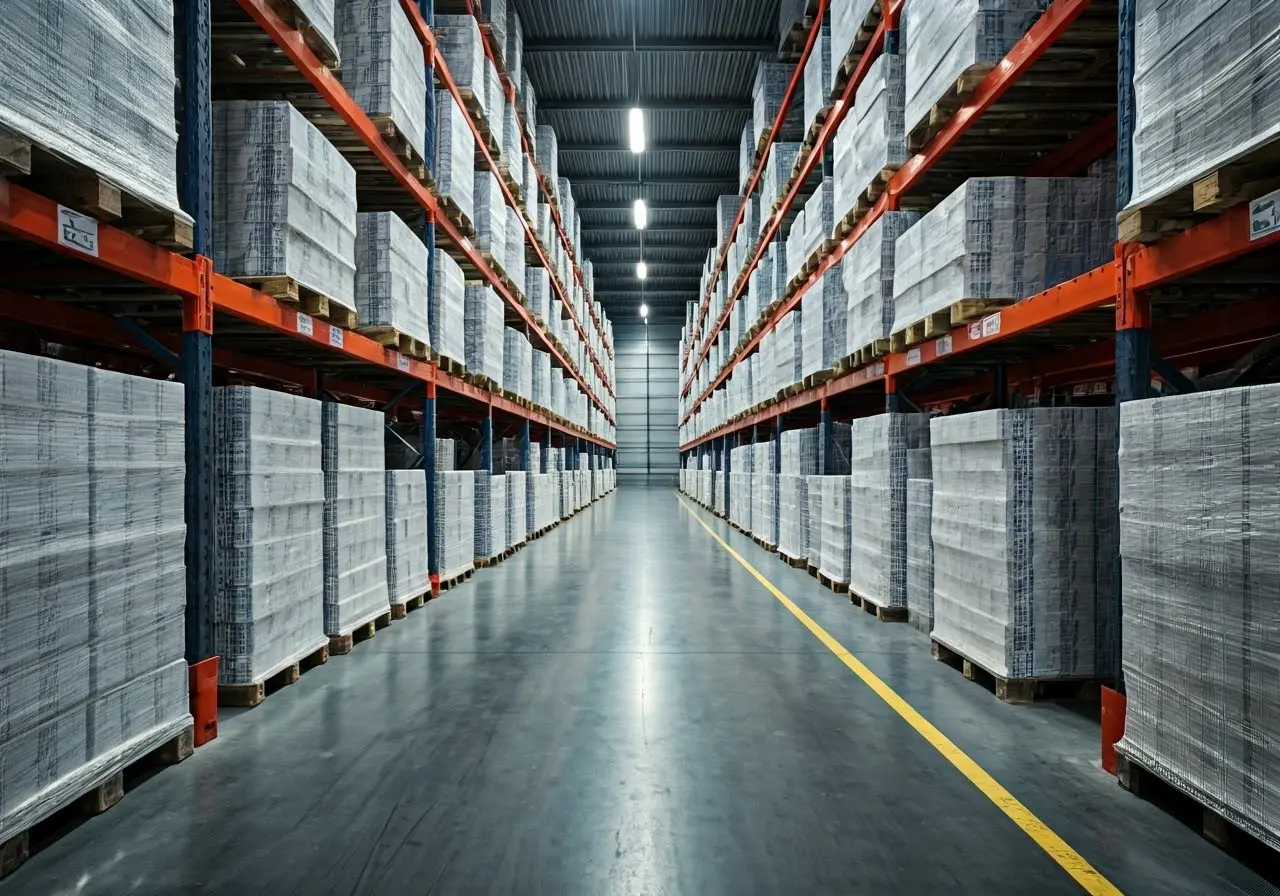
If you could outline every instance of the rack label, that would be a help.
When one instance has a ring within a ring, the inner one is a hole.
[[[329,344],[334,347],[342,348],[344,345],[344,331],[333,325],[329,325]]]
[[[919,347],[914,347],[909,349],[906,356],[906,362],[908,366],[918,365],[921,361],[921,351]]]
[[[935,356],[940,357],[951,353],[953,349],[952,342],[952,336],[948,333],[937,338],[935,342]]]
[[[981,322],[981,333],[983,337],[989,337],[1000,333],[1001,329],[1001,313],[997,312],[983,318]]]
[[[1249,203],[1249,240],[1259,240],[1280,230],[1280,189],[1258,198]]]
[[[396,358],[397,362],[397,367],[402,371],[408,372],[411,366],[409,358],[401,354],[397,354]]]
[[[314,335],[313,320],[311,316],[301,312],[297,312],[296,317],[296,331],[304,335],[310,336]]]
[[[58,243],[93,257],[99,257],[99,226],[97,220],[60,205],[57,207],[58,217]]]

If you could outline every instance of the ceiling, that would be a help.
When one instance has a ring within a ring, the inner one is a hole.
[[[751,92],[758,60],[776,55],[779,2],[772,0],[515,0],[524,36],[524,62],[537,96],[536,122],[554,127],[559,145],[558,172],[570,180],[582,222],[584,254],[594,265],[595,295],[615,322],[638,314],[642,300],[650,307],[650,318],[684,319],[685,302],[698,299],[698,282],[707,251],[715,244],[716,197],[738,192],[738,143],[751,106]],[[648,150],[635,157],[627,147],[627,111],[633,104],[645,109]],[[641,234],[632,224],[631,203],[642,196],[649,207],[649,224],[642,237],[649,275],[642,288],[634,269],[641,256]]]

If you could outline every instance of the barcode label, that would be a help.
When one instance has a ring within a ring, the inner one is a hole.
[[[953,349],[952,342],[952,337],[949,333],[938,338],[935,342],[935,355],[940,357],[951,353]]]
[[[919,347],[913,347],[907,352],[906,361],[907,365],[911,366],[918,365],[921,361],[921,351]]]
[[[329,344],[335,347],[342,348],[344,345],[344,331],[338,327],[330,325],[329,330]]]
[[[60,205],[56,208],[58,212],[58,243],[85,254],[96,257],[100,254],[98,241],[99,227],[97,220]]]
[[[297,332],[311,337],[314,333],[313,320],[311,316],[301,312],[297,312],[296,317],[296,326]]]

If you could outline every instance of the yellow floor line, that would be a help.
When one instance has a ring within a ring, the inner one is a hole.
[[[677,499],[704,529],[857,676],[1020,828],[1090,894],[1097,896],[1115,896],[1121,892],[1057,834],[1029,810],[971,758],[951,741],[775,586],[711,528],[683,498]]]

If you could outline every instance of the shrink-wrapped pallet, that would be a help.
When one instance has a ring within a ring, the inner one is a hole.
[[[933,630],[933,549],[931,525],[933,480],[929,478],[909,478],[907,482],[906,535],[908,620],[912,626],[926,633]]]
[[[518,90],[523,83],[523,31],[521,21],[513,5],[507,10],[506,21],[506,32],[502,44],[502,53],[505,69],[512,84]]]
[[[807,559],[809,552],[809,510],[808,487],[809,477],[818,475],[818,428],[785,431],[782,435],[781,455],[782,471],[779,477],[779,552],[793,559]]]
[[[230,101],[214,103],[214,253],[218,272],[231,277],[285,276],[354,312],[356,212],[355,173],[351,166],[312,124],[287,102]]]
[[[417,469],[411,470],[389,470],[385,471],[386,515],[387,587],[391,604],[403,604],[430,591],[428,563],[427,500],[425,471]]]
[[[506,228],[506,248],[504,264],[504,270],[519,291],[523,293],[526,277],[526,235],[521,214],[516,208],[506,206],[507,219]]]
[[[546,323],[550,317],[551,311],[551,286],[549,273],[544,267],[529,265],[525,270],[525,292],[529,307],[540,318]]]
[[[497,147],[498,152],[493,154],[495,164],[501,159],[501,152],[505,144],[505,96],[498,71],[494,64],[486,58],[485,67],[484,84],[486,96],[485,111],[486,109],[485,122],[489,132],[492,145]]]
[[[753,121],[749,118],[744,124],[740,136],[738,153],[739,157],[739,194],[745,193],[755,169],[755,150],[756,144],[753,129]]]
[[[506,47],[507,39],[509,18],[514,12],[514,6],[506,0],[482,0],[481,7],[481,20],[487,23],[490,30],[492,46],[495,52],[501,55]]]
[[[324,627],[328,635],[343,635],[387,612],[390,604],[387,576],[386,521],[386,484],[383,442],[384,414],[380,411],[325,401],[322,406],[322,440],[325,500],[323,542],[324,564]]]
[[[752,132],[756,150],[760,148],[761,140],[770,134],[780,111],[783,99],[795,71],[795,66],[789,63],[765,62],[758,62],[752,93]],[[775,136],[776,140],[800,141],[804,136],[804,108],[802,102],[792,102],[788,107],[780,130]]]
[[[539,206],[540,189],[535,167],[532,157],[526,153],[522,155],[522,188],[524,192],[525,211],[531,224],[535,225],[539,220],[540,211]]]
[[[822,521],[823,497],[823,476],[811,475],[806,478],[807,505],[806,528],[807,560],[809,566],[816,569],[821,567],[823,534]]]
[[[777,325],[776,355],[777,363],[776,382],[781,390],[802,382],[804,376],[803,353],[803,314],[799,307],[784,316]]]
[[[852,353],[877,340],[889,338],[894,326],[894,285],[896,239],[919,220],[919,213],[888,211],[866,228],[859,240],[850,247],[841,261],[844,284],[847,296],[846,342],[845,353]]]
[[[537,102],[536,93],[527,70],[521,73],[519,96],[523,121],[528,133],[532,137],[537,133]],[[533,150],[536,154],[537,150],[536,145]]]
[[[779,537],[778,527],[779,523],[778,492],[779,478],[776,474],[765,472],[757,472],[753,474],[752,489],[753,508],[752,513],[752,533],[768,545],[776,547]]]
[[[539,124],[535,130],[535,159],[538,169],[547,180],[550,187],[550,194],[559,203],[559,198],[557,194],[559,178],[558,159],[558,140],[555,130],[551,126]],[[548,209],[548,219],[550,219],[550,214]]]
[[[1277,29],[1277,3],[1228,1],[1223,3],[1185,6],[1164,0],[1137,0],[1134,5],[1135,35],[1133,170],[1131,205],[1140,206],[1171,193],[1275,140],[1280,130],[1280,33]]]
[[[821,544],[819,571],[830,580],[847,585],[850,579],[851,519],[853,508],[850,475],[827,475],[818,477],[821,494],[822,515],[820,524]],[[861,513],[866,509],[859,505],[856,512]]]
[[[433,171],[438,195],[451,201],[474,227],[475,217],[475,139],[462,109],[448,91],[440,90],[435,93],[436,157]]]
[[[183,481],[185,472],[183,388],[178,384],[129,376],[21,354],[0,352],[0,627],[0,843],[25,830],[192,725],[186,697]]]
[[[852,424],[851,499],[856,510],[851,515],[851,535],[850,590],[875,606],[906,609],[907,605],[907,505],[908,454],[929,446],[929,415],[923,414],[887,413],[853,420]]]
[[[889,178],[908,158],[904,128],[905,67],[902,55],[882,54],[868,68],[864,79],[857,89],[853,107],[839,127],[834,144],[833,169],[835,173],[834,207],[836,220],[842,220],[871,186],[887,184]]]
[[[563,379],[559,372],[559,368],[552,368],[549,383],[550,387],[548,409],[554,414],[561,417],[565,416],[565,394],[564,390],[565,384]]]
[[[803,102],[805,135],[816,125],[819,113],[828,105],[831,81],[831,30],[830,19],[826,18],[821,24],[817,38],[813,44],[803,72]]]
[[[473,284],[465,287],[465,366],[471,374],[487,376],[496,386],[501,387],[503,383],[504,361],[504,313],[502,300],[489,285]]]
[[[487,471],[475,471],[475,560],[490,559],[504,552],[506,548],[506,521],[507,505],[505,476],[492,474]]]
[[[999,63],[1035,22],[1049,4],[1047,0],[912,0],[903,7],[900,27],[909,37],[906,41],[906,92],[905,121],[907,134],[929,118],[931,108],[951,92],[957,79],[968,72],[982,72]]]
[[[437,557],[439,579],[447,580],[462,574],[474,567],[475,549],[475,507],[474,486],[476,473],[468,470],[438,473],[437,502]]]
[[[722,195],[718,197],[716,206],[717,212],[717,246],[723,247],[728,244],[743,200],[740,196],[736,195]],[[720,279],[724,281],[723,271]]]
[[[1275,687],[1280,619],[1280,551],[1275,474],[1280,458],[1280,386],[1264,385],[1123,403],[1120,407],[1120,544],[1123,596],[1123,669],[1128,701],[1124,737],[1117,750],[1273,848],[1280,848],[1280,794],[1276,774],[1280,748],[1274,736],[1280,694]]]
[[[801,322],[803,357],[803,372],[806,377],[826,371],[846,354],[847,328],[847,299],[845,295],[841,261],[829,267],[804,294],[801,300]]]
[[[526,501],[527,497],[527,473],[519,471],[508,471],[502,478],[506,480],[505,537],[505,548],[513,548],[527,541]]]
[[[504,170],[510,179],[519,182],[523,180],[523,149],[517,119],[517,108],[514,102],[504,98],[502,102],[502,126],[500,152],[495,161],[503,172]]]
[[[516,329],[504,327],[503,374],[502,387],[522,398],[531,400],[532,384],[533,349],[527,337]]]
[[[834,92],[835,82],[843,63],[855,46],[859,32],[877,7],[879,0],[831,0],[829,8],[831,27],[831,88],[830,99],[836,99]],[[873,29],[876,23],[874,18],[869,24]],[[910,39],[915,41],[915,36],[911,35]]]
[[[398,0],[341,0],[337,5],[336,27],[341,61],[340,73],[343,86],[354,101],[375,122],[389,120],[421,159],[426,154],[426,92],[428,88],[422,46]]]
[[[247,386],[232,386],[214,389],[218,502],[218,555],[213,648],[220,657],[219,679],[222,684],[256,684],[327,644],[324,623],[324,554],[325,480],[322,462],[320,401]]]
[[[431,339],[428,321],[428,275],[429,255],[426,245],[400,217],[390,212],[358,213],[357,220],[355,296],[358,319],[362,327],[385,327],[430,345]]]
[[[1117,544],[1114,483],[1116,418],[1113,408],[1041,408],[1020,410],[993,410],[933,419],[931,426],[931,458],[933,474],[934,638],[996,676],[1009,679],[1092,678],[1110,673],[1115,604],[1115,568]]]
[[[536,349],[532,349],[531,372],[531,392],[530,399],[537,407],[548,408],[551,401],[551,377],[552,371],[550,353]]]
[[[802,144],[795,142],[780,142],[772,145],[760,183],[760,212],[756,231],[762,233],[770,218],[770,212],[775,202],[781,198],[784,187],[793,171]]]
[[[133,197],[180,214],[177,184],[177,135],[175,123],[174,20],[172,10],[150,0],[101,0],[71,4],[7,3],[0,19],[0,132],[7,130],[97,173]],[[332,44],[332,2],[327,19],[317,24]]]
[[[475,246],[505,271],[508,251],[507,241],[508,209],[498,176],[489,170],[476,170],[474,178],[474,207],[475,215],[473,222],[476,231]]]
[[[1092,178],[971,178],[898,238],[895,253],[894,300],[895,332],[965,299],[1021,300],[1114,259],[1114,197]]]
[[[434,269],[434,289],[431,295],[429,322],[431,347],[440,355],[461,364],[465,363],[465,329],[466,283],[461,268],[445,251],[431,252]]]
[[[488,62],[485,55],[478,23],[474,17],[469,15],[435,15],[431,30],[453,80],[466,102],[475,102],[486,121],[490,116],[486,77]]]

